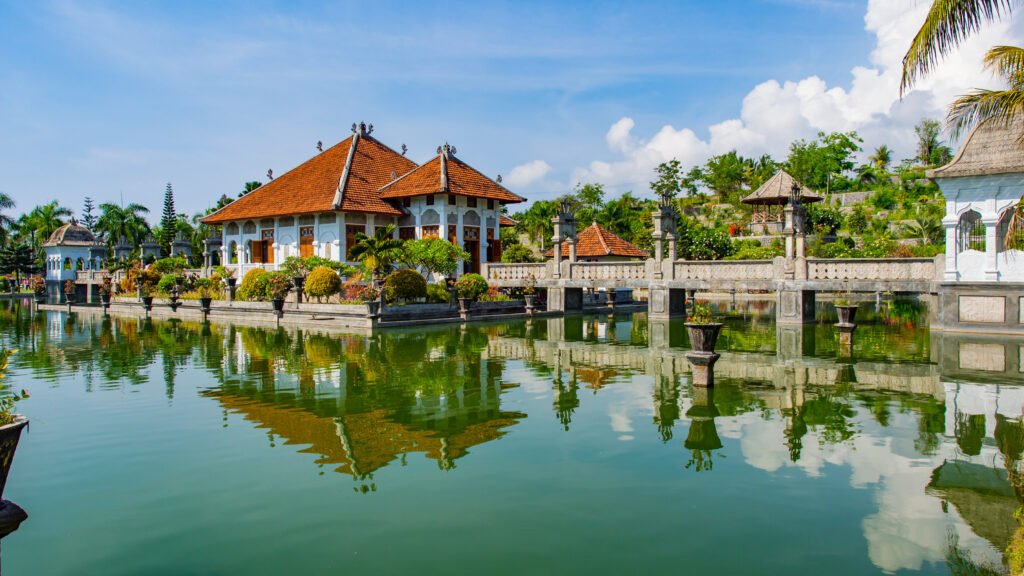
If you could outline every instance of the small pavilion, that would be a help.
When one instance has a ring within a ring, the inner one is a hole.
[[[946,212],[943,222],[946,232],[945,281],[1024,282],[1024,251],[1008,246],[1006,241],[1012,229],[1017,235],[1024,234],[1024,223],[1021,218],[1014,220],[1013,216],[1024,193],[1024,147],[1020,143],[1024,133],[1024,122],[1019,118],[1008,126],[994,121],[984,122],[972,132],[954,159],[947,165],[927,172],[927,176],[938,184],[946,201]]]
[[[595,222],[578,234],[575,240],[576,260],[586,262],[605,262],[626,261],[648,257],[648,253],[640,249]],[[561,243],[561,252],[562,258],[570,258],[570,248],[569,243]],[[545,257],[549,258],[554,255],[554,247],[545,252]]]
[[[70,222],[56,229],[42,246],[45,253],[45,277],[48,283],[61,283],[67,280],[75,280],[77,271],[92,270],[100,270],[106,266],[106,246],[97,242],[93,233],[87,228],[78,224],[73,218]]]
[[[742,199],[743,203],[754,206],[750,227],[752,233],[760,232],[770,234],[782,232],[784,224],[784,207],[790,200],[794,185],[800,190],[800,201],[803,205],[821,201],[822,197],[816,194],[785,171],[781,169],[752,193]]]

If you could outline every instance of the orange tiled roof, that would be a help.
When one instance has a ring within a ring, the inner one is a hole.
[[[337,210],[399,216],[403,214],[400,209],[381,199],[377,191],[384,185],[393,180],[393,174],[405,174],[416,168],[416,164],[378,141],[368,134],[360,132],[345,185],[340,207],[335,207],[336,193],[347,163],[354,135],[329,148],[284,174],[203,219],[206,224],[219,224],[231,221],[323,212]]]
[[[512,219],[505,215],[501,215],[499,219],[499,227],[513,227],[518,225],[518,222]]]
[[[525,199],[513,193],[457,158],[446,144],[438,156],[381,189],[380,198],[393,199],[423,195],[443,193],[496,200],[503,203],[516,203],[525,201]]]
[[[576,243],[576,258],[597,258],[611,256],[637,258],[646,258],[648,254],[631,243],[621,238],[595,222],[590,226],[577,234]],[[562,257],[566,259],[569,255],[569,248],[566,243],[562,243]],[[546,257],[553,257],[553,247],[545,252]]]

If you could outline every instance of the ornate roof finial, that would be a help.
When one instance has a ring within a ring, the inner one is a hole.
[[[360,135],[366,135],[367,131],[367,127],[366,123],[361,121],[359,124],[359,131]]]
[[[406,144],[403,143],[401,146],[401,153],[404,157],[406,154],[408,149],[406,145]]]
[[[371,122],[368,126],[367,135],[371,135],[373,133],[374,129],[374,127],[372,123]]]
[[[358,127],[356,123],[353,123],[351,126],[351,130],[353,134],[357,133],[358,129]]]
[[[447,157],[451,157],[457,153],[457,151],[455,147],[446,142],[443,146],[438,147],[437,154],[442,154]]]
[[[70,224],[73,226],[77,226],[78,223],[76,219],[72,216],[70,220]]]
[[[272,169],[268,169],[267,173],[266,175],[269,180],[273,180],[273,173]]]
[[[502,176],[499,174],[496,179],[496,182],[500,184],[502,181]]]
[[[319,152],[322,152],[323,150],[323,142],[318,140],[316,147]]]

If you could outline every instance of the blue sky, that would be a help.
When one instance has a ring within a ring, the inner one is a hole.
[[[948,98],[978,83],[977,58],[985,42],[1020,40],[1021,31],[1014,21],[994,26],[918,91],[900,102],[892,85],[893,68],[920,19],[924,1],[767,0],[742,2],[366,2],[362,3],[274,2],[0,2],[0,189],[13,197],[21,210],[54,199],[77,210],[87,194],[98,202],[141,201],[158,214],[165,182],[173,182],[179,211],[204,210],[223,193],[234,195],[246,180],[263,179],[268,167],[278,175],[314,154],[318,139],[328,146],[348,136],[351,122],[372,121],[378,138],[396,148],[405,142],[414,161],[426,161],[445,140],[459,147],[460,157],[491,176],[502,174],[511,189],[532,198],[554,198],[580,180],[604,182],[609,190],[645,193],[654,164],[674,156],[689,164],[734,147],[749,155],[767,152],[783,157],[788,141],[826,129],[860,129],[871,147],[885,142],[907,156],[913,151],[909,128],[923,116],[939,117]]]

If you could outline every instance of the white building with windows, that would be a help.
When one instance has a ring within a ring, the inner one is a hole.
[[[472,255],[462,270],[479,272],[481,263],[501,261],[500,229],[503,205],[525,201],[456,157],[454,146],[440,146],[435,157],[421,166],[373,138],[373,126],[353,125],[353,135],[203,219],[204,224],[221,227],[221,261],[240,276],[255,266],[273,270],[288,256],[316,256],[344,262],[359,233],[373,235],[377,229],[394,223],[396,236],[404,239],[443,237],[462,247]]]
[[[80,225],[73,219],[70,223],[63,225],[53,232],[50,237],[42,246],[45,253],[45,280],[50,283],[61,283],[68,280],[75,280],[78,271],[101,270],[106,266],[106,246],[97,242],[95,236],[88,228]]]
[[[928,172],[928,177],[934,179],[940,188],[946,201],[946,212],[943,222],[946,233],[946,249],[944,279],[948,282],[1024,282],[1024,251],[1007,248],[1006,241],[1014,215],[1024,191],[1024,147],[1020,140],[1024,132],[1024,122],[1016,121],[1009,127],[990,120],[976,128],[968,138],[955,158],[947,165]],[[1016,229],[1023,230],[1019,222]]]

